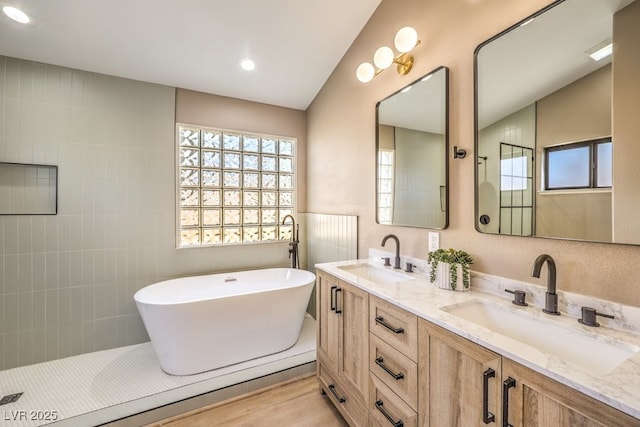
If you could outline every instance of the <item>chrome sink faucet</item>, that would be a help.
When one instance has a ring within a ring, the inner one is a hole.
[[[544,254],[538,256],[534,263],[531,275],[539,279],[541,268],[546,261],[548,267],[547,290],[545,293],[545,307],[542,312],[553,315],[560,315],[558,308],[558,296],[556,293],[556,268],[554,260],[550,255]]]
[[[400,243],[398,237],[393,234],[389,234],[385,236],[384,237],[382,241],[381,246],[384,247],[386,242],[389,238],[391,238],[395,241],[396,245],[394,269],[400,269]]]

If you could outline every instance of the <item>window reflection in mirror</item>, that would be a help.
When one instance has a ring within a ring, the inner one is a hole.
[[[640,179],[635,160],[640,154],[640,146],[635,143],[640,135],[640,128],[635,118],[640,112],[640,97],[629,95],[640,86],[640,50],[637,42],[640,38],[640,2],[631,0],[562,0],[553,4],[479,46],[476,53],[476,227],[480,232],[620,243],[640,244],[640,221],[634,213],[640,209],[640,194],[637,190]],[[527,165],[533,174],[527,188],[505,188],[503,184],[513,161],[504,161],[504,147],[532,153]],[[513,202],[517,198],[530,196],[531,212],[525,211],[529,200],[522,199],[521,207]]]
[[[447,175],[448,119],[447,109],[448,91],[448,68],[440,67],[401,90],[378,103],[376,110],[377,139],[376,210],[377,223],[383,224],[439,229],[447,228],[448,223]]]

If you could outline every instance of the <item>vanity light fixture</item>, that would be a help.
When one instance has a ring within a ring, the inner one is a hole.
[[[414,61],[414,57],[410,52],[421,42],[418,38],[416,30],[412,27],[402,27],[396,34],[394,41],[395,49],[400,52],[397,56],[390,47],[384,46],[375,51],[373,61],[374,65],[368,62],[363,63],[358,66],[355,74],[360,82],[367,83],[384,70],[388,68],[393,64],[397,64],[397,72],[402,75],[408,74],[412,68]]]
[[[26,13],[19,9],[15,7],[9,6],[4,6],[2,10],[6,16],[15,21],[19,23],[26,24],[30,22],[30,18]]]
[[[611,55],[613,51],[613,47],[611,39],[608,39],[604,41],[593,47],[586,52],[594,61],[599,61]]]

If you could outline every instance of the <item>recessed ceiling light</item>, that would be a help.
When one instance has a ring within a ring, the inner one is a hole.
[[[30,18],[26,13],[21,10],[11,6],[4,6],[3,11],[8,17],[17,22],[24,24],[30,23]]]
[[[611,55],[613,50],[613,46],[611,40],[607,39],[590,49],[586,52],[594,61],[599,61]]]
[[[240,64],[243,69],[247,71],[250,71],[255,69],[255,64],[252,60],[248,59],[244,59]]]

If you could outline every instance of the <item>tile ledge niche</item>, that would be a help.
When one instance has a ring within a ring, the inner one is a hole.
[[[577,318],[581,318],[581,310],[582,306],[591,307],[602,313],[613,315],[614,319],[598,317],[598,322],[603,326],[635,333],[640,333],[640,307],[626,305],[611,301],[575,293],[562,291],[560,282],[557,291],[559,302],[559,309],[561,313]],[[536,307],[544,307],[546,287],[517,280],[471,270],[471,289],[489,293],[508,300],[512,300],[512,295],[506,292],[505,289],[515,289],[524,290],[527,294],[527,302]],[[416,274],[424,276],[428,281],[429,273],[429,266],[426,260],[401,255],[401,264],[404,268],[407,261],[413,263]],[[395,253],[369,248],[369,263],[382,265],[382,257],[389,257],[393,260]]]

